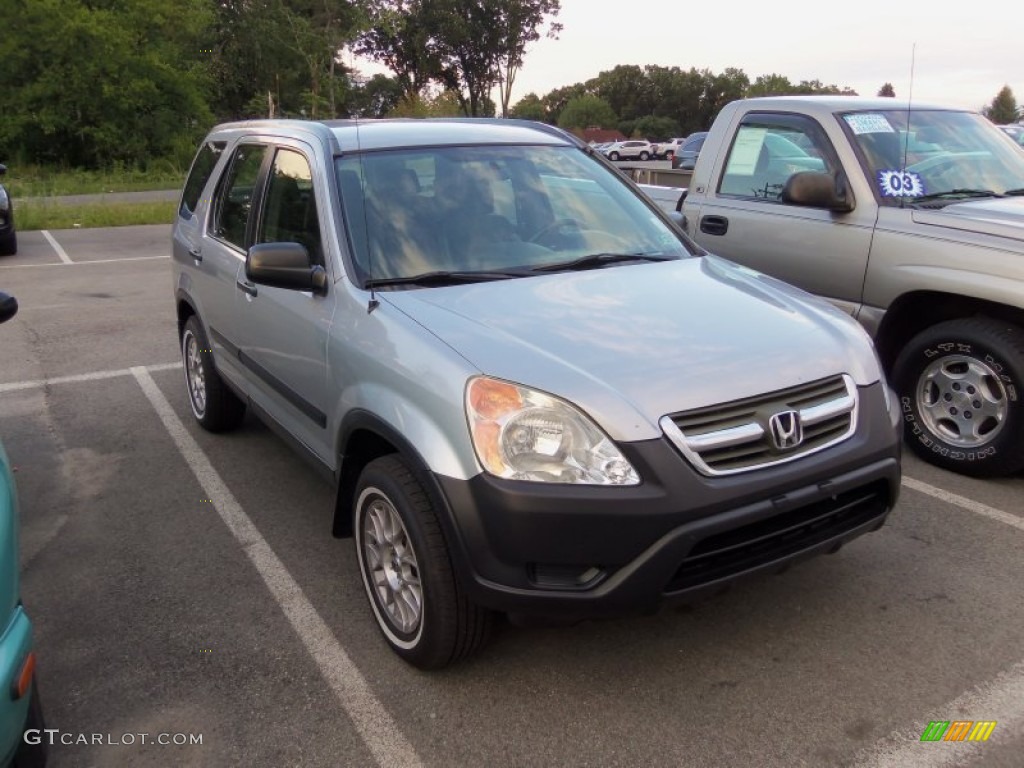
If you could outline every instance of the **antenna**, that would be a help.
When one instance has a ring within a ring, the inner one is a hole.
[[[912,44],[910,80],[908,88],[907,115],[904,142],[902,167],[900,170],[901,178],[906,172],[909,150],[909,142],[911,123],[911,110],[912,94],[916,53],[916,42]],[[900,206],[902,209],[905,205],[905,198],[902,194],[900,197]]]
[[[360,177],[360,190],[363,197],[362,211],[364,230],[366,234],[365,245],[367,252],[367,263],[368,281],[370,285],[370,298],[367,308],[368,315],[379,307],[379,301],[376,297],[375,288],[373,284],[373,272],[372,268],[373,256],[373,249],[371,245],[368,213],[367,208],[370,203],[366,193],[366,174],[361,146],[360,129],[360,118],[356,114],[355,119],[357,154],[359,159]]]

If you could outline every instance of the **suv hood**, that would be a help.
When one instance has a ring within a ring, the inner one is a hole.
[[[1024,197],[1012,197],[1008,198],[988,198],[961,202],[950,204],[938,210],[914,209],[912,217],[915,222],[928,225],[941,226],[971,232],[975,232],[1024,241]]]
[[[579,405],[600,423],[613,439],[632,440],[659,437],[658,420],[666,414],[768,392],[845,371],[861,386],[878,380],[880,375],[869,338],[853,319],[817,298],[756,272],[710,256],[660,263],[645,263],[449,287],[389,292],[377,295],[417,321],[485,374],[555,394]]]

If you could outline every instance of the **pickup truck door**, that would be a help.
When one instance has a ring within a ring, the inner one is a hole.
[[[878,206],[873,198],[859,200],[854,210],[846,213],[787,204],[780,200],[782,187],[791,174],[806,170],[837,172],[841,168],[837,153],[822,126],[808,117],[798,114],[751,112],[742,117],[728,135],[733,138],[726,151],[705,145],[704,152],[714,164],[704,186],[696,176],[694,193],[686,199],[687,232],[711,252],[783,280],[828,299],[852,315],[858,314]]]
[[[328,466],[333,466],[328,429],[327,341],[333,314],[335,292],[330,287],[325,295],[253,283],[246,277],[244,263],[237,277],[234,302],[238,340],[238,355],[247,376],[251,401]],[[312,149],[298,143],[284,142],[273,149],[259,215],[256,221],[253,242],[298,242],[305,246],[313,263],[321,263],[330,274],[330,265],[325,262],[319,214],[322,209],[311,168]]]

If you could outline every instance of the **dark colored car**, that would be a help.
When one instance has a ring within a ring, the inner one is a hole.
[[[11,255],[17,252],[17,243],[14,219],[13,204],[9,194],[4,186],[0,183],[0,255]],[[4,175],[7,170],[6,165],[0,164],[0,176]]]
[[[999,125],[998,127],[1013,139],[1024,148],[1024,124],[1018,124]]]
[[[672,169],[693,170],[701,148],[709,132],[698,132],[690,135],[683,144],[672,160]]]

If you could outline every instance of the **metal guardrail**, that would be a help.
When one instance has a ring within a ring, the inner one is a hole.
[[[688,170],[670,169],[620,165],[619,170],[627,174],[635,182],[647,185],[684,188],[689,186],[693,171]]]

